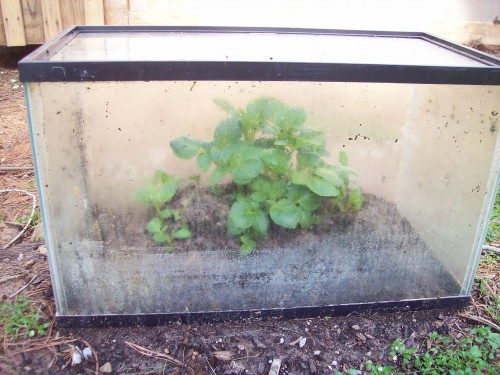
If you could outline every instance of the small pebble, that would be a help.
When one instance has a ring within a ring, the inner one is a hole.
[[[84,348],[82,352],[84,359],[88,359],[92,357],[92,351],[89,347],[85,347],[87,348]]]
[[[318,356],[322,353],[321,352],[320,350],[316,350],[315,352],[314,350],[314,355],[317,356]]]
[[[279,343],[282,344],[283,344],[285,340],[284,340],[283,336],[281,339],[280,337]]]
[[[82,361],[82,357],[79,350],[74,350],[71,356],[72,361],[71,362],[71,366],[74,366],[80,364]]]
[[[356,324],[352,326],[352,329],[356,330],[360,330],[360,326]]]
[[[301,348],[305,346],[307,339],[308,338],[302,337],[301,337],[299,341],[299,347]]]
[[[106,362],[105,364],[100,367],[100,372],[103,373],[111,373],[112,371],[112,367],[110,362]]]
[[[333,360],[331,364],[333,366],[337,366],[338,364],[339,363],[335,360]]]

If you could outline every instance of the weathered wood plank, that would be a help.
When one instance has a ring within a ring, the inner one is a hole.
[[[90,25],[104,25],[104,7],[103,0],[84,0],[85,16],[85,24]]]
[[[59,0],[60,4],[61,14],[63,29],[76,25],[85,25],[85,13],[84,0]]]
[[[24,26],[27,44],[41,44],[45,42],[45,36],[42,12],[41,5],[41,0],[21,0],[22,9],[24,22]]]
[[[6,44],[6,40],[4,28],[3,17],[1,10],[1,5],[0,8],[0,45],[4,45]]]
[[[7,46],[21,46],[26,45],[26,39],[25,35],[23,17],[21,4],[20,0],[0,0],[0,5],[2,10],[2,14],[6,39]]]
[[[41,0],[42,10],[44,25],[45,39],[47,40],[53,37],[63,30],[63,25],[61,17],[61,13],[59,0]]]
[[[129,23],[128,15],[129,11],[128,7],[129,5],[129,0],[104,0],[104,4],[105,24],[108,25],[128,25]]]

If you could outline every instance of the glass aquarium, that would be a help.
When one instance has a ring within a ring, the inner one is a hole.
[[[130,27],[76,27],[65,32],[21,61],[18,68],[25,88],[36,171],[59,325],[154,324],[170,320],[224,319],[263,316],[298,317],[380,311],[464,306],[469,302],[471,287],[498,181],[499,160],[500,60],[423,33],[286,29]]]

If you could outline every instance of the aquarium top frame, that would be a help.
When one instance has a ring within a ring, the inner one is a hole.
[[[295,81],[324,82],[366,82],[434,84],[496,85],[500,85],[500,59],[422,32],[403,32],[276,28],[226,27],[177,27],[155,26],[75,26],[66,30],[39,48],[19,62],[20,81],[25,82],[80,82],[103,81],[185,81],[204,80],[227,81]],[[485,65],[483,66],[436,66],[345,63],[285,62],[273,61],[260,62],[242,61],[51,61],[50,58],[81,33],[116,33],[119,32],[163,32],[198,33],[265,33],[354,36],[417,39],[423,40]]]

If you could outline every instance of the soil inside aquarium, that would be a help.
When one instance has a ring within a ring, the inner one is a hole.
[[[320,208],[317,213],[321,223],[311,230],[287,229],[271,224],[268,235],[257,242],[257,249],[249,256],[240,256],[238,239],[227,235],[225,223],[229,210],[228,194],[215,195],[207,189],[196,189],[195,191],[185,190],[174,203],[188,223],[193,235],[189,240],[175,242],[175,249],[168,259],[153,259],[164,264],[164,283],[176,284],[168,292],[172,297],[166,302],[169,306],[158,306],[159,311],[184,311],[186,305],[193,311],[254,309],[353,303],[372,301],[384,301],[457,295],[460,291],[460,286],[398,210],[396,205],[372,194],[364,194],[364,203],[361,209],[333,213],[324,207]],[[189,293],[183,292],[192,288],[192,279],[201,280],[200,288]],[[155,253],[166,251],[150,241]],[[166,275],[176,275],[171,279]]]

